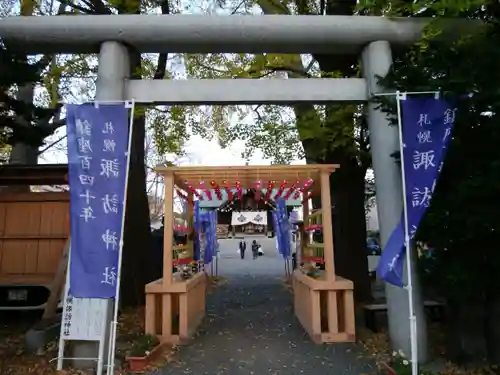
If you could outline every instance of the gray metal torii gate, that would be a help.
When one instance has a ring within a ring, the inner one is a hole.
[[[354,102],[366,102],[372,95],[382,92],[375,76],[386,76],[392,62],[391,46],[395,48],[417,41],[428,20],[422,19],[392,19],[368,16],[215,16],[193,15],[90,15],[74,16],[8,17],[0,20],[0,38],[7,42],[14,42],[29,54],[48,53],[99,53],[99,61],[96,101],[134,100],[139,103],[178,104],[250,104],[263,103],[290,104],[299,102],[324,103],[333,101]],[[248,53],[294,53],[357,54],[361,56],[363,78],[331,79],[290,79],[186,80],[129,80],[129,58],[126,44],[134,46],[142,53],[178,52],[199,53],[235,52]],[[367,112],[377,193],[377,203],[382,243],[385,244],[400,218],[402,210],[402,196],[400,172],[390,155],[399,145],[397,128],[388,126],[388,118],[371,103]],[[396,345],[410,354],[407,293],[403,290],[387,286],[388,310],[393,313],[391,332]]]

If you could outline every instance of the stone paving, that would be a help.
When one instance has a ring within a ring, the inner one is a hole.
[[[265,254],[254,261],[249,251],[243,261],[237,252],[237,240],[222,240],[220,250],[219,275],[227,278],[227,283],[208,296],[207,307],[207,316],[197,335],[190,344],[180,348],[175,360],[165,368],[156,371],[153,375],[296,375],[300,374],[317,375],[345,375],[376,374],[375,366],[370,361],[362,356],[356,344],[315,345],[310,339],[300,325],[293,313],[292,304],[292,295],[284,288],[283,279],[285,270],[283,260],[277,257],[274,240],[261,237],[257,240],[263,245]],[[248,242],[254,238],[249,236]]]

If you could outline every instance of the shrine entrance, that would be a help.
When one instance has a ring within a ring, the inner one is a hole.
[[[188,225],[193,226],[193,214],[196,202],[200,194],[194,186],[200,186],[200,182],[210,181],[215,190],[228,189],[235,194],[242,194],[242,189],[252,187],[256,184],[265,184],[278,181],[283,189],[297,189],[302,197],[304,222],[302,238],[311,238],[305,233],[313,228],[322,231],[323,243],[302,240],[297,257],[303,260],[302,265],[295,270],[292,275],[294,313],[303,327],[315,343],[336,342],[353,342],[355,338],[353,292],[353,283],[335,274],[331,208],[330,184],[329,176],[340,166],[315,164],[294,166],[288,165],[221,167],[157,167],[156,171],[163,175],[165,187],[165,221],[163,271],[163,278],[146,285],[146,332],[160,337],[163,342],[178,344],[190,338],[196,331],[206,313],[205,299],[208,275],[201,267],[188,278],[183,278],[181,273],[173,272],[173,264],[178,261],[179,251],[174,245],[172,230],[174,223],[173,203],[175,190],[184,190],[188,203]],[[315,212],[310,212],[308,206],[311,193],[320,195],[323,209]],[[324,270],[316,269],[316,262],[311,261],[313,253],[321,256],[324,263]],[[190,255],[194,254],[193,241],[189,241],[181,251]]]
[[[268,190],[271,194],[273,190],[258,183],[257,182],[254,188],[243,188],[239,191],[235,190],[234,192],[227,186],[223,188],[226,193],[227,200],[221,203],[217,209],[218,215],[218,224],[224,224],[228,226],[229,235],[233,237],[241,237],[247,235],[258,234],[267,235],[268,232],[273,230],[270,213],[275,207]]]

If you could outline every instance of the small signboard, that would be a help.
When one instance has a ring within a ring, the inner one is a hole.
[[[108,304],[108,300],[104,299],[75,298],[68,294],[63,308],[62,331],[63,340],[96,341],[100,341],[106,333],[106,320]]]
[[[109,324],[112,318],[112,303],[110,299],[87,298],[74,298],[69,292],[69,285],[70,273],[68,268],[66,279],[66,283],[64,292],[63,311],[59,343],[59,350],[57,360],[57,370],[62,370],[65,357],[65,347],[66,341],[89,341],[98,342],[98,356],[95,358],[71,358],[71,360],[94,361],[97,365],[96,375],[102,375],[104,367],[106,364],[104,358],[108,349],[109,331]]]

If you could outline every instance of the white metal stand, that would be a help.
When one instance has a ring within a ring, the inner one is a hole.
[[[131,149],[133,134],[134,113],[135,103],[133,100],[124,103],[125,108],[130,109],[129,131],[129,135],[127,151],[127,159],[123,203],[123,207],[120,238],[118,258],[118,263],[116,287],[116,296],[114,300],[114,310],[109,339],[108,350],[107,375],[111,375],[114,374],[116,339],[117,324],[119,307],[120,288],[122,265],[123,247],[124,225],[125,221],[127,196],[129,176]]]
[[[415,309],[413,297],[412,255],[411,244],[409,231],[408,214],[406,191],[406,181],[404,163],[404,150],[405,146],[403,142],[402,120],[401,101],[406,99],[407,94],[398,92],[396,94],[399,138],[401,169],[403,200],[404,226],[406,254],[407,278],[407,284],[406,288],[408,292],[409,310],[410,334],[411,356],[412,375],[418,375],[418,354],[417,331],[417,323],[415,313]]]

